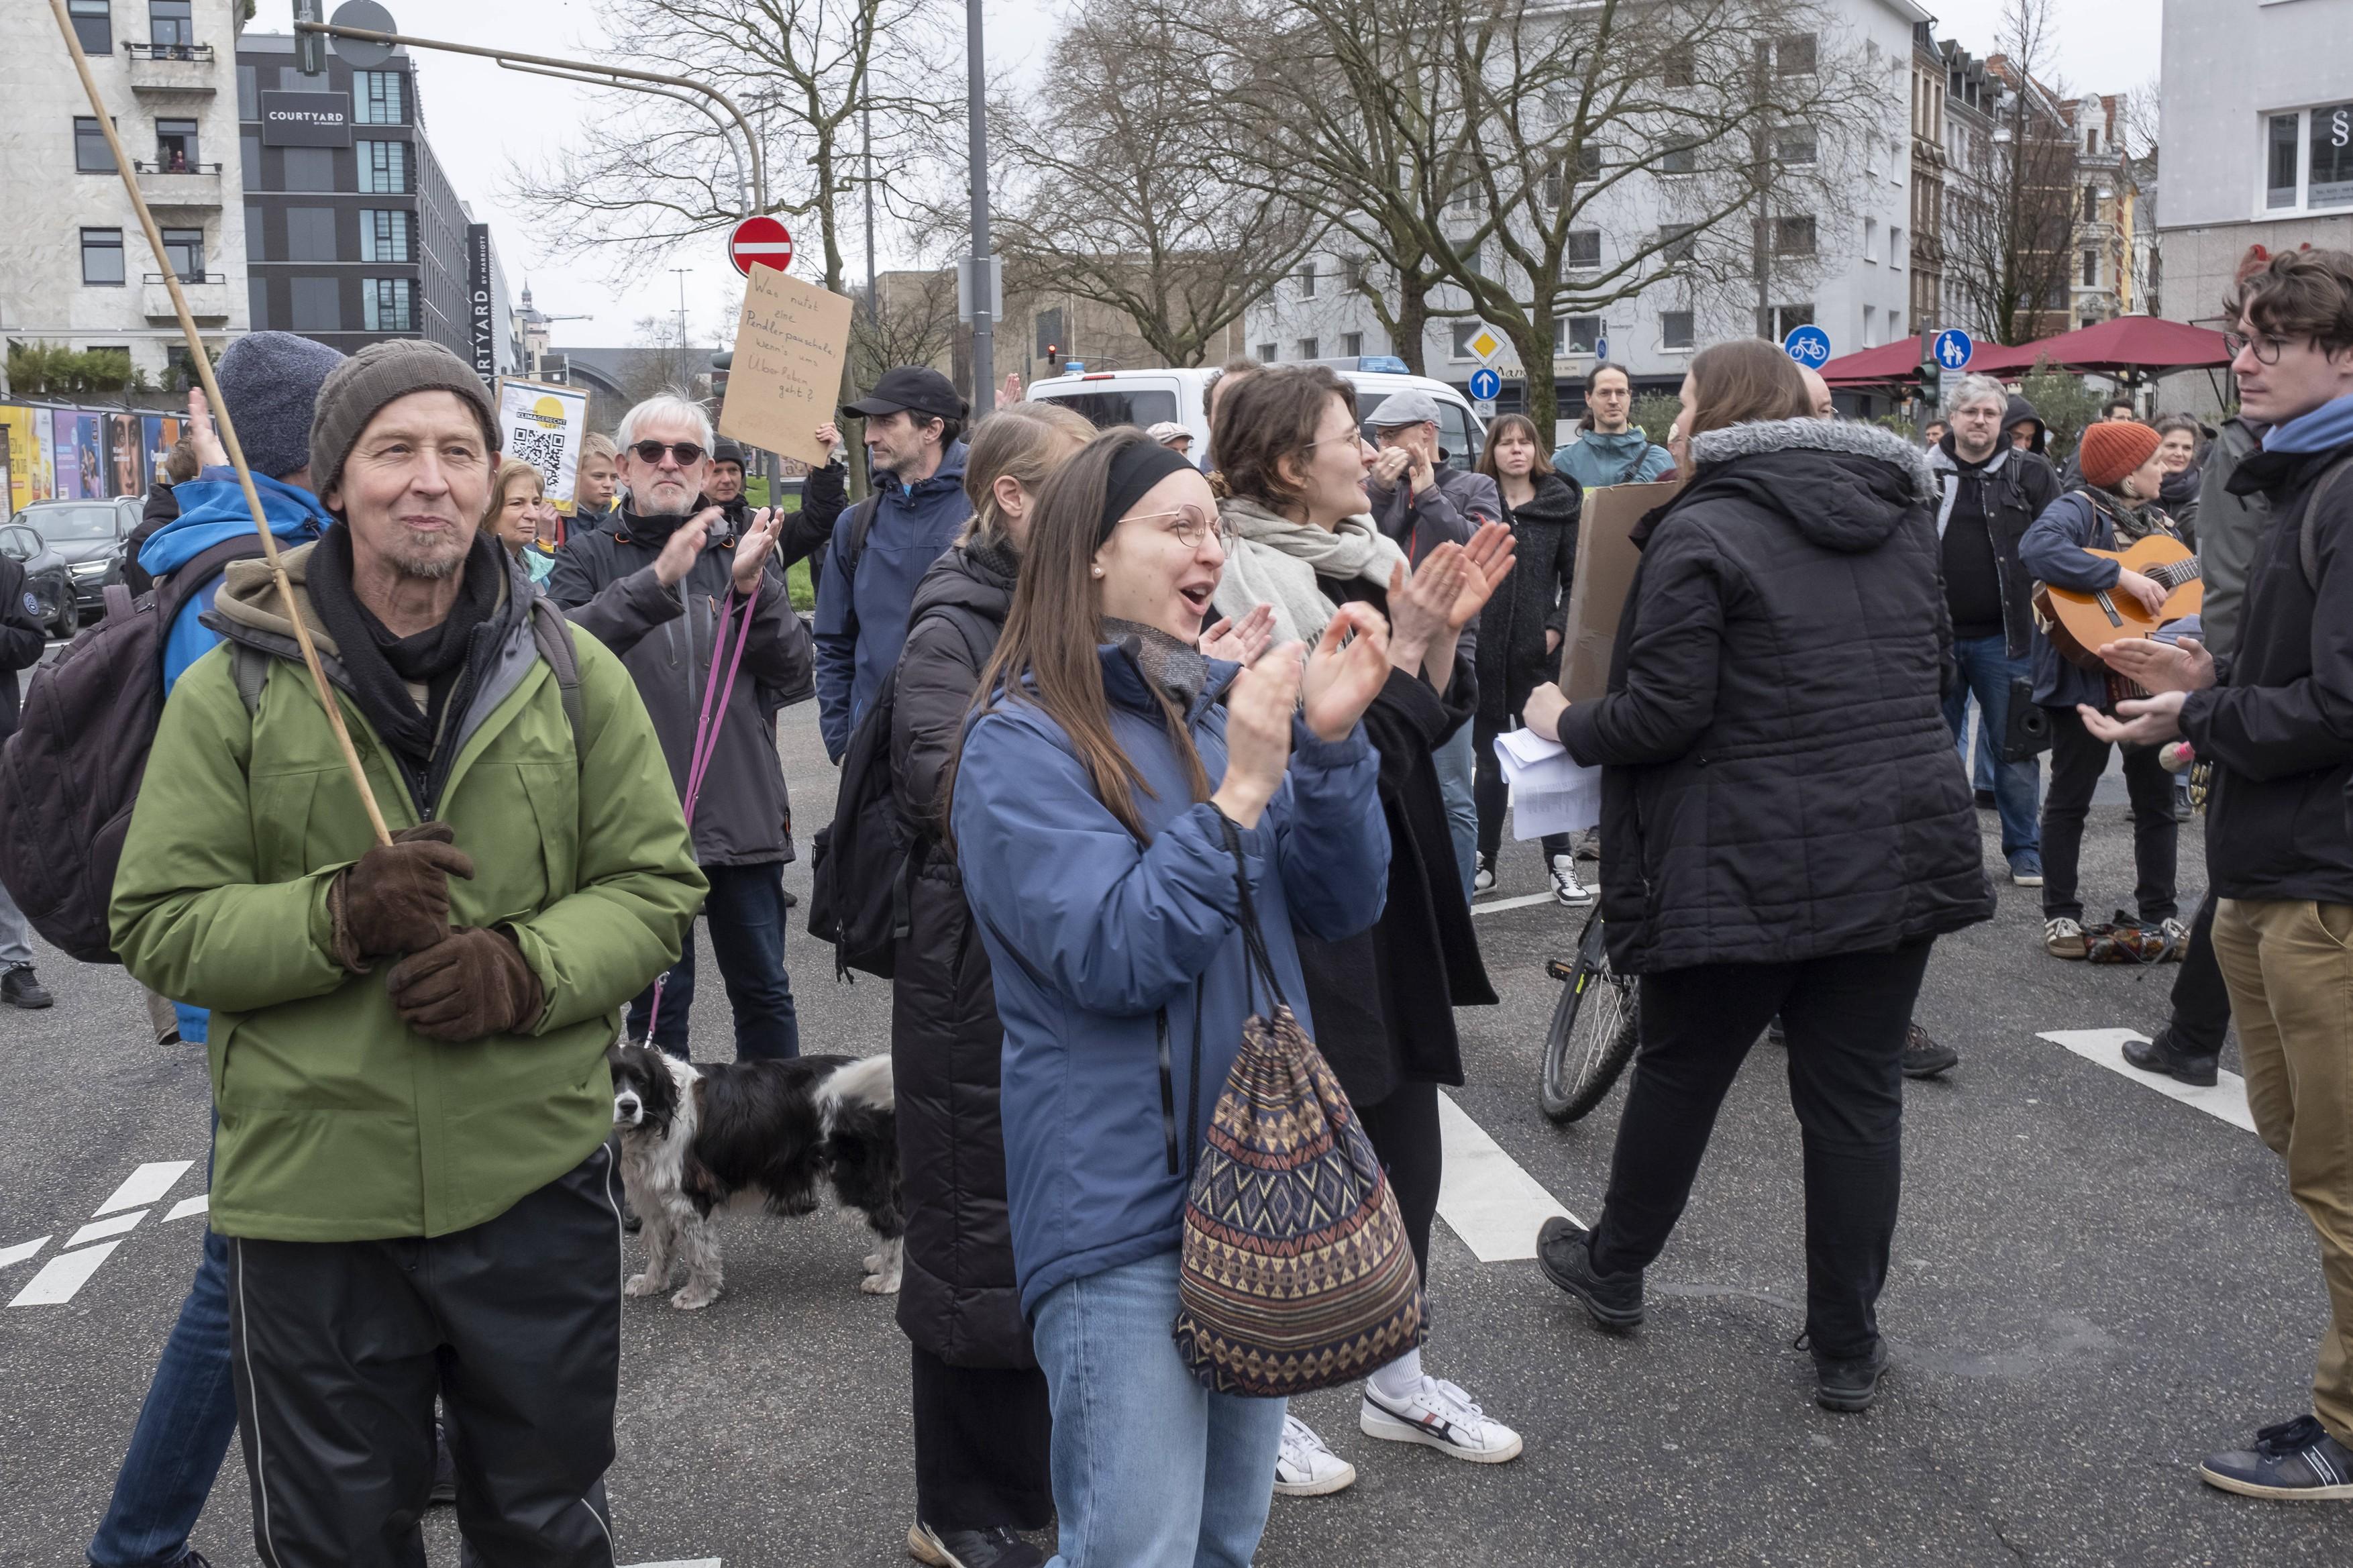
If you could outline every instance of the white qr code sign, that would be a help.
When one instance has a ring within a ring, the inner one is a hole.
[[[587,392],[581,388],[502,378],[498,386],[502,455],[533,464],[542,474],[543,494],[566,516],[573,510],[575,484],[580,445],[586,433]]]

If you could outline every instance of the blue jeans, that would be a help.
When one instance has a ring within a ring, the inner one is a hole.
[[[117,1479],[110,1507],[88,1549],[89,1562],[102,1568],[158,1568],[178,1563],[186,1552],[189,1535],[203,1510],[237,1426],[227,1288],[228,1246],[225,1239],[207,1227],[195,1279],[160,1358]]]
[[[1474,785],[1476,767],[1472,724],[1465,721],[1453,736],[1435,749],[1433,757],[1448,821],[1451,839],[1457,859],[1466,899],[1471,896],[1477,863],[1479,821]]]
[[[2031,676],[2031,658],[2010,658],[2001,636],[1955,641],[1953,646],[1957,678],[1944,699],[1944,709],[1965,766],[1971,761],[1966,742],[1968,704],[1972,693],[1978,701],[1982,730],[1995,754],[1993,788],[2002,833],[2002,850],[2012,868],[2041,868],[2039,798],[2040,761],[1999,762],[1999,749],[2007,731],[2010,681]]]
[[[782,862],[702,867],[710,889],[702,911],[733,1015],[737,1060],[793,1058],[799,1054],[796,1005],[784,963],[787,911],[783,901]],[[668,972],[655,1028],[655,1043],[671,1056],[688,1058],[688,1026],[695,988],[695,941],[690,928],[680,962]],[[632,1038],[642,1038],[655,988],[649,986],[629,1006],[627,1029]]]
[[[1184,1366],[1169,1332],[1177,1309],[1178,1253],[1171,1251],[1064,1283],[1038,1302],[1032,1342],[1050,1390],[1052,1486],[1060,1523],[1060,1552],[1047,1568],[1248,1568],[1268,1517],[1287,1402],[1208,1393]]]

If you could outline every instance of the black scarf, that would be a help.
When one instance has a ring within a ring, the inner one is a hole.
[[[1113,643],[1124,646],[1153,685],[1175,702],[1180,712],[1187,710],[1207,687],[1207,661],[1195,646],[1154,626],[1108,616],[1102,622],[1103,633]]]
[[[2161,481],[2158,500],[2168,511],[2177,511],[2186,503],[2199,496],[2203,473],[2200,466],[2194,463],[2181,470],[2166,473]]]
[[[510,569],[502,544],[486,531],[476,534],[450,613],[439,625],[407,637],[396,637],[358,599],[353,586],[353,559],[348,527],[329,528],[310,557],[306,577],[310,598],[334,643],[359,707],[397,763],[421,812],[429,812],[453,756],[447,718],[453,710],[462,715],[471,698],[484,658],[497,638],[501,591]],[[421,710],[409,689],[414,684],[427,688],[427,703]]]

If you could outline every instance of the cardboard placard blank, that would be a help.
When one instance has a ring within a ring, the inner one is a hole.
[[[1683,484],[1679,480],[1604,487],[1584,492],[1574,574],[1567,612],[1559,684],[1571,703],[1596,700],[1606,693],[1614,644],[1626,596],[1640,562],[1640,552],[1630,538],[1639,520],[1673,497]]]
[[[850,333],[854,302],[765,266],[753,266],[748,275],[718,430],[747,445],[821,467],[832,454],[814,439],[815,428],[834,419]]]

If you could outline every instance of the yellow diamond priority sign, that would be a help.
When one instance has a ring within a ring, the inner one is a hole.
[[[1491,363],[1509,344],[1489,327],[1483,326],[1470,339],[1468,346],[1482,362]]]

